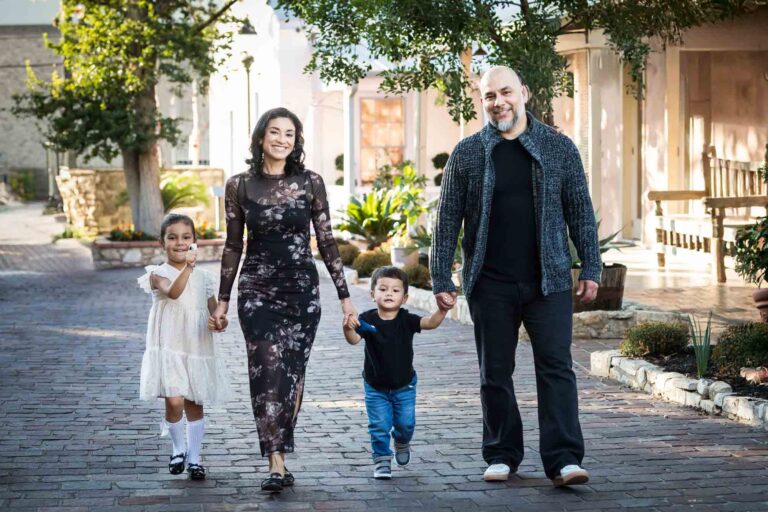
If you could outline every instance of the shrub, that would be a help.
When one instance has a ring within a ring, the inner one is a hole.
[[[687,324],[668,322],[646,322],[633,327],[628,330],[620,346],[621,355],[628,357],[665,356],[683,351],[687,346],[689,334],[689,328]]]
[[[352,263],[352,268],[357,271],[360,277],[367,277],[371,276],[374,270],[379,267],[391,265],[391,259],[389,254],[378,250],[369,250],[361,253],[356,257]]]
[[[435,155],[432,159],[432,163],[435,169],[442,170],[446,165],[449,159],[449,154],[445,152],[442,152]]]
[[[431,290],[431,283],[430,272],[428,268],[419,264],[405,266],[403,269],[407,275],[409,280],[409,286],[429,290]]]
[[[205,221],[196,226],[196,235],[198,239],[212,239],[219,238],[218,232],[209,223]]]
[[[146,241],[157,240],[157,238],[147,234],[142,231],[135,231],[132,226],[127,227],[117,227],[112,229],[107,239],[111,241]]]
[[[357,246],[347,243],[343,244],[339,244],[338,247],[339,252],[342,262],[345,266],[349,266],[353,264],[354,261],[360,253],[360,251]]]
[[[768,323],[749,323],[741,326],[729,326],[720,337],[717,345],[713,347],[712,356],[712,363],[714,367],[721,375],[738,376],[741,367],[755,367],[768,365]]]
[[[35,182],[33,173],[30,171],[19,171],[11,175],[9,179],[9,185],[12,191],[22,199],[22,200],[27,201],[33,200],[35,196]]]

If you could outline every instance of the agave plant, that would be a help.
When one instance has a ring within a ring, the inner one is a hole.
[[[380,245],[388,239],[402,231],[406,224],[406,217],[397,209],[396,192],[379,189],[363,195],[362,201],[352,197],[346,209],[342,211],[343,219],[336,228],[365,238],[368,244],[368,249],[372,249]]]
[[[611,249],[619,248],[618,244],[613,243],[614,239],[621,233],[621,229],[614,233],[598,241],[600,253],[601,255]],[[581,261],[578,255],[575,245],[569,235],[568,241],[569,243],[569,248],[572,264],[572,268],[579,268]],[[599,231],[601,220],[598,212],[595,212],[597,227]]]

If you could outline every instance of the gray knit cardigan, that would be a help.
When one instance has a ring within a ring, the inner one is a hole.
[[[569,138],[537,120],[529,112],[527,130],[519,136],[520,142],[533,158],[534,203],[542,279],[541,288],[544,295],[572,289],[571,260],[568,245],[569,231],[582,261],[582,268],[579,279],[600,282],[602,267],[595,216],[588,189],[584,171],[578,150]],[[495,176],[492,154],[495,145],[503,139],[497,130],[490,124],[475,134],[460,141],[453,151],[444,171],[430,258],[433,292],[456,291],[451,276],[453,259],[460,227],[464,224],[462,273],[464,292],[469,298],[482,269],[485,253]]]

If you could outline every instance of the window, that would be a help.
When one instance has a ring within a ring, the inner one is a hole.
[[[403,100],[399,98],[388,98],[384,99],[361,99],[361,151],[360,155],[361,169],[361,178],[363,183],[369,183],[374,180],[378,169],[384,165],[397,165],[403,162],[404,142],[404,113]]]

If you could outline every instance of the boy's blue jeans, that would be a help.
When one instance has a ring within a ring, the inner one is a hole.
[[[395,442],[399,444],[406,444],[411,441],[415,427],[415,405],[417,377],[415,373],[412,381],[403,388],[385,391],[379,390],[364,382],[365,398],[366,409],[369,423],[368,428],[371,437],[372,457],[374,461],[386,458],[391,458],[390,437],[394,438]]]

